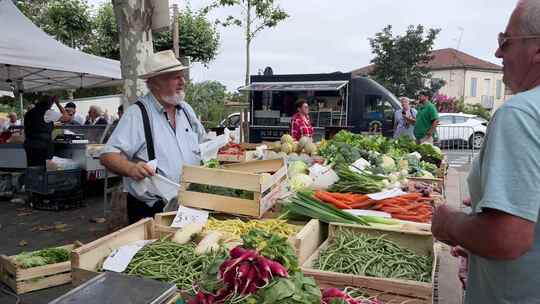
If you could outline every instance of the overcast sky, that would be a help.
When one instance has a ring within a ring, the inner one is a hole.
[[[380,0],[372,1],[350,0],[278,0],[280,6],[286,10],[290,17],[275,28],[263,31],[257,36],[252,45],[251,73],[255,74],[266,66],[271,66],[276,74],[322,73],[339,71],[346,72],[369,64],[372,56],[368,40],[390,23],[394,27],[394,33],[403,33],[409,24],[421,24],[425,26],[442,29],[435,43],[435,48],[457,48],[459,37],[463,33],[459,49],[474,56],[496,63],[501,63],[494,56],[497,34],[504,29],[517,0],[445,0]],[[221,42],[218,57],[207,68],[195,63],[191,74],[194,81],[216,80],[227,85],[229,90],[234,90],[243,84],[245,65],[245,49],[242,31],[237,28],[220,28]],[[226,16],[228,11],[222,9],[211,14],[212,18]],[[190,1],[192,8],[201,7],[208,0]],[[182,7],[186,5],[186,1],[169,0],[170,4],[177,3]],[[104,0],[88,0],[93,6],[99,5]]]

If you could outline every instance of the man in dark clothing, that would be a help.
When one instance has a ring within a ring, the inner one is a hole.
[[[54,126],[54,120],[44,118],[50,115],[52,111],[50,109],[53,103],[55,103],[63,113],[63,109],[59,103],[57,97],[44,96],[36,105],[25,114],[24,119],[24,126],[25,140],[24,145],[27,161],[27,166],[46,166],[46,160],[51,158],[53,153],[53,146],[51,137]],[[68,118],[61,115],[56,120],[63,120]]]

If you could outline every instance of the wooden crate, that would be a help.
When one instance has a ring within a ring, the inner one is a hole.
[[[152,218],[147,218],[103,237],[73,250],[71,254],[71,267],[74,285],[78,285],[94,277],[99,274],[99,270],[103,262],[110,253],[114,250],[139,240],[149,240],[154,238],[154,222]]]
[[[372,291],[371,294],[382,294],[415,299],[416,303],[431,303],[433,300],[433,293],[437,261],[437,255],[434,248],[433,239],[431,234],[426,232],[407,232],[390,229],[379,229],[356,225],[336,224],[330,224],[329,229],[329,237],[308,259],[301,267],[306,276],[313,276],[319,284],[323,286],[346,287],[354,287]],[[409,280],[369,277],[318,270],[312,267],[313,263],[318,257],[321,251],[325,249],[329,245],[329,241],[336,232],[337,228],[349,229],[355,232],[368,234],[375,236],[386,235],[386,238],[419,254],[428,254],[432,256],[434,260],[433,265],[432,282],[428,283]]]
[[[294,225],[303,225],[302,229],[295,235],[288,238],[289,243],[293,246],[298,257],[299,263],[300,265],[309,258],[310,255],[319,247],[326,237],[327,231],[327,225],[325,225],[318,220],[313,219],[308,222],[289,222]],[[154,224],[154,232],[157,237],[164,237],[176,232],[178,228],[169,227],[176,216],[176,212],[168,212],[164,213],[159,213],[155,215]]]
[[[220,162],[233,163],[245,162],[252,161],[256,160],[257,156],[256,155],[256,151],[249,150],[245,150],[242,154],[234,155],[236,154],[222,154],[218,153],[217,158]]]
[[[33,291],[61,285],[68,283],[72,280],[71,271],[71,261],[23,269],[16,266],[12,259],[15,256],[10,256],[0,255],[0,280],[19,295]],[[71,251],[74,247],[74,245],[68,245],[59,247]]]
[[[283,182],[286,178],[287,172],[287,167],[284,160],[280,159],[279,160],[257,161],[227,165],[220,169],[214,169],[202,167],[184,166],[182,178],[182,185],[178,196],[179,200],[179,204],[186,206],[232,214],[237,214],[250,216],[260,218],[275,204],[282,190]],[[188,190],[188,187],[191,183],[237,189],[253,192],[255,197],[251,200],[199,192]]]

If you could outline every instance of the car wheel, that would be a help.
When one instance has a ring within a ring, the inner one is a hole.
[[[482,147],[484,140],[485,136],[483,133],[477,132],[470,137],[469,142],[470,147],[476,150],[482,149],[480,148]]]

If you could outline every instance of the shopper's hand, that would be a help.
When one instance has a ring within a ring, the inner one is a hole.
[[[132,165],[130,169],[129,170],[129,177],[137,181],[139,181],[147,177],[150,177],[155,175],[155,171],[147,164],[144,162],[139,162],[137,163]]]
[[[435,209],[432,220],[431,230],[434,237],[440,241],[452,246],[458,245],[452,242],[449,234],[448,227],[452,224],[450,223],[455,213],[457,211],[445,205],[440,205]]]
[[[471,199],[470,197],[468,198],[463,199],[463,204],[466,206],[471,206]]]

